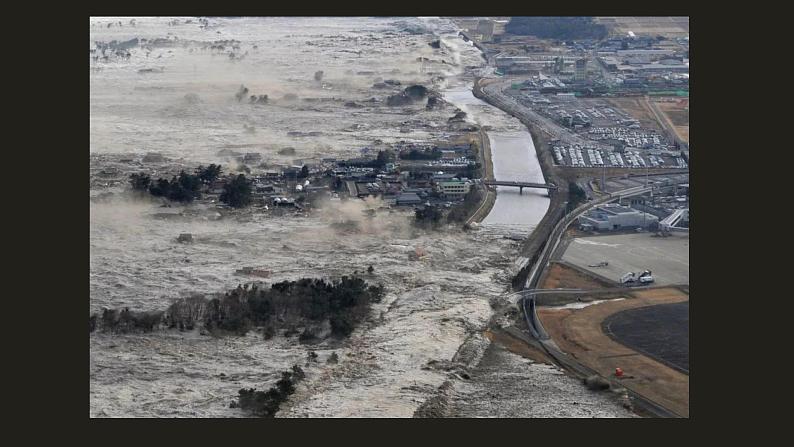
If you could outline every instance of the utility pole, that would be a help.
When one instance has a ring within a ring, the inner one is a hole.
[[[643,225],[646,231],[647,231],[647,218],[646,220],[647,213],[644,209],[643,211]],[[648,168],[647,163],[645,167],[646,173],[646,180],[645,184],[646,190],[648,187]],[[652,196],[652,190],[651,192],[651,198]]]
[[[646,164],[645,168],[646,172],[646,179],[645,186],[647,189],[648,185],[648,174],[649,176],[648,171],[649,173],[648,168],[648,167]]]
[[[602,193],[606,193],[605,175],[606,165],[607,164],[603,164],[602,174],[601,183],[601,187]]]

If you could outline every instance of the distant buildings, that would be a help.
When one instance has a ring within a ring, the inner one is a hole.
[[[586,57],[581,59],[577,59],[575,63],[575,67],[574,80],[577,81],[587,81],[587,61]]]
[[[587,231],[592,230],[605,231],[627,229],[641,227],[654,226],[658,223],[659,219],[654,215],[636,210],[632,208],[616,204],[606,204],[608,205],[599,206],[579,217],[578,221],[580,229]]]
[[[406,193],[404,192],[397,196],[396,201],[396,205],[418,205],[422,203],[422,199],[415,193]]]
[[[442,181],[437,183],[438,191],[443,198],[450,199],[454,199],[463,198],[469,191],[471,187],[471,182],[467,180],[454,180],[450,181]]]

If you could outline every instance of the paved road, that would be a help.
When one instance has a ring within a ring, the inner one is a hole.
[[[551,253],[555,251],[565,228],[579,216],[593,207],[624,197],[636,195],[651,191],[652,187],[637,186],[609,194],[600,199],[583,204],[562,218],[554,227],[537,262],[533,265],[525,285],[525,289],[534,289],[538,279],[543,270],[547,267]],[[569,144],[585,144],[585,141],[538,114],[529,110],[502,94],[503,82],[496,82],[482,87],[483,91],[498,107],[507,112],[536,124],[551,136]],[[557,363],[581,377],[586,377],[596,372],[562,352],[545,331],[535,311],[535,301],[533,297],[520,299],[518,303],[522,309],[533,337],[538,340],[545,351],[554,358]],[[628,390],[638,404],[660,417],[676,417],[679,416],[668,410],[632,391]]]

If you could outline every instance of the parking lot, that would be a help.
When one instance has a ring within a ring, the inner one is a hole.
[[[614,178],[606,180],[606,190],[609,192],[613,192],[640,186],[645,186],[646,182],[646,176],[641,175],[623,178]],[[661,186],[667,184],[684,183],[689,181],[689,174],[670,174],[668,175],[649,175],[647,179],[649,185],[655,184]]]
[[[581,268],[618,282],[621,276],[628,272],[639,272],[650,270],[655,280],[654,285],[689,284],[689,234],[674,233],[669,237],[655,237],[650,233],[604,235],[573,239],[563,255],[562,259]],[[588,267],[604,261],[609,264],[604,267]]]
[[[644,169],[665,168],[687,168],[688,164],[681,156],[679,150],[661,133],[658,124],[652,127],[623,110],[614,103],[598,98],[579,98],[568,95],[542,94],[528,89],[505,89],[506,94],[522,105],[550,119],[593,144],[573,145],[552,141],[555,163],[562,166],[583,167],[614,167]],[[618,152],[615,147],[622,147],[626,149]]]

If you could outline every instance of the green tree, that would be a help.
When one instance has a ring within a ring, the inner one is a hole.
[[[252,191],[252,182],[246,178],[244,174],[240,174],[225,185],[224,190],[220,197],[220,201],[236,208],[241,208],[250,204]]]

